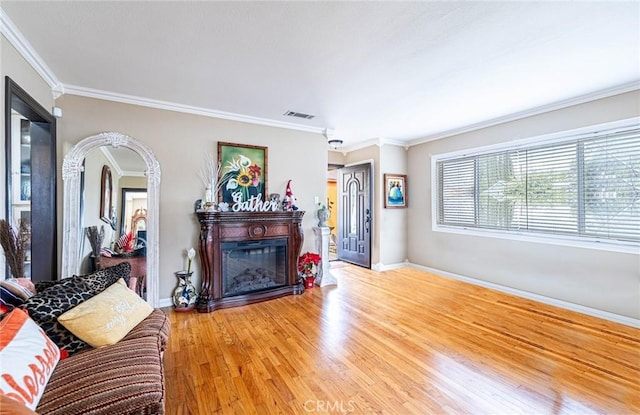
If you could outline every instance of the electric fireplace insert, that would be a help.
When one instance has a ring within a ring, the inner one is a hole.
[[[276,239],[274,240],[266,240],[246,242],[226,242],[221,244],[222,256],[222,277],[223,297],[249,293],[262,290],[285,286],[287,279],[287,239]]]

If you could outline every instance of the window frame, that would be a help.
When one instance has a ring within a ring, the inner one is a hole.
[[[508,150],[516,150],[526,147],[550,144],[558,144],[569,141],[598,137],[602,130],[621,130],[640,126],[640,116],[617,121],[546,134],[494,144],[439,154],[430,155],[431,171],[431,227],[433,232],[437,232],[472,236],[496,238],[509,240],[602,250],[616,252],[640,254],[640,242],[620,241],[603,238],[588,238],[579,236],[552,234],[529,231],[504,230],[485,228],[446,225],[438,223],[439,199],[439,188],[437,163],[442,161]]]

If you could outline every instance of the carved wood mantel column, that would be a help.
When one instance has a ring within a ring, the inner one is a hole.
[[[301,294],[304,290],[304,284],[300,281],[297,271],[297,260],[300,254],[304,238],[302,224],[303,211],[285,212],[220,212],[196,211],[200,226],[200,239],[199,250],[202,267],[201,289],[197,299],[196,307],[199,312],[210,312],[220,308],[239,306],[292,294]],[[249,242],[262,241],[271,239],[286,239],[287,253],[287,260],[285,285],[277,287],[239,295],[223,297],[222,252],[221,245],[225,242]]]

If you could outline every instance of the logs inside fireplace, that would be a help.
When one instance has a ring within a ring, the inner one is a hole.
[[[210,312],[220,308],[239,306],[293,294],[301,294],[305,289],[297,274],[297,260],[303,243],[302,218],[305,213],[301,211],[287,212],[204,212],[196,212],[200,225],[200,256],[202,264],[202,277],[201,288],[196,305],[198,312]]]

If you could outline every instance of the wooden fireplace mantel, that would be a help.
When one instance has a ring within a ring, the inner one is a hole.
[[[297,269],[297,262],[303,242],[302,218],[305,211],[281,212],[220,212],[198,211],[196,214],[200,224],[200,239],[199,250],[202,267],[201,289],[197,300],[196,307],[199,312],[210,312],[220,308],[239,306],[293,294],[301,294],[304,290],[304,285],[299,279]],[[285,286],[229,297],[223,297],[222,276],[221,243],[226,242],[246,242],[273,239],[286,239],[287,243],[287,280]]]

